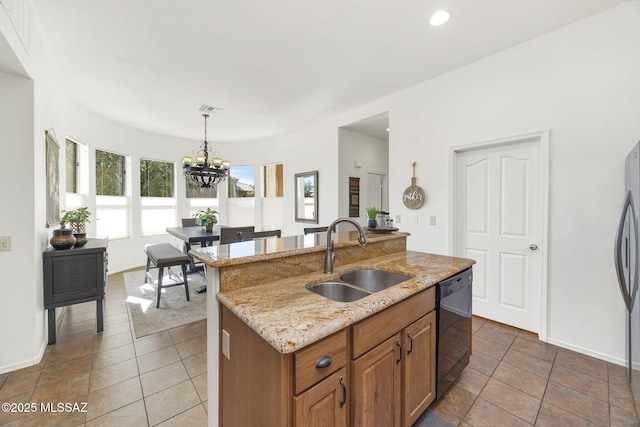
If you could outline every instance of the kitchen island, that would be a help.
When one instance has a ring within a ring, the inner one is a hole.
[[[278,425],[293,425],[293,399],[281,398],[298,392],[297,378],[304,374],[295,371],[295,358],[320,345],[325,348],[337,345],[334,360],[348,359],[359,355],[353,352],[351,326],[367,322],[378,314],[387,316],[390,308],[403,306],[392,318],[407,318],[406,323],[415,320],[412,313],[424,308],[426,314],[433,296],[433,286],[440,281],[470,267],[472,260],[406,251],[406,233],[367,234],[368,245],[359,248],[356,232],[333,233],[336,257],[333,274],[322,273],[326,243],[326,233],[260,240],[203,248],[189,253],[208,266],[208,367],[209,425],[218,425],[220,411],[226,420],[251,420],[243,415],[256,404],[249,391],[264,388],[270,395],[260,412],[263,422],[270,407]],[[307,285],[336,278],[346,271],[366,268],[383,270],[405,275],[411,279],[353,302],[337,302],[306,290]],[[223,373],[229,363],[241,364],[241,357],[248,367],[262,366],[266,371],[255,379],[257,384],[268,377],[282,395],[269,390],[269,383],[251,388],[239,375],[246,370],[230,367],[238,384],[233,385],[216,369],[221,365]],[[218,408],[220,377],[227,403]],[[243,406],[236,399],[234,404],[229,403],[229,394],[245,397]],[[245,345],[243,355],[234,353],[240,338]],[[340,381],[350,376],[351,368],[344,362],[346,367]],[[235,333],[220,332],[227,327],[226,322],[234,323],[228,327]],[[238,417],[231,416],[232,407],[239,413]],[[336,360],[332,367],[340,367]],[[272,360],[273,367],[266,361]]]

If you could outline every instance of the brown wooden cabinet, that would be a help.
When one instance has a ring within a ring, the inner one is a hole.
[[[346,377],[346,369],[342,368],[314,386],[294,397],[294,425],[298,426],[313,427],[347,427],[349,416],[347,402]]]
[[[435,288],[430,288],[399,303],[352,326],[353,344],[352,392],[353,426],[411,426],[435,398],[436,350],[436,335]]]
[[[352,362],[352,389],[354,416],[353,426],[383,426],[396,427],[400,426],[401,418],[401,360],[402,356],[401,335],[398,333]]]
[[[436,312],[433,310],[403,330],[403,345],[406,356],[403,362],[403,399],[404,405],[402,426],[411,426],[435,399],[436,393],[435,387],[436,359]]]
[[[220,424],[224,427],[242,425],[312,426],[410,426],[424,411],[435,398],[435,318],[435,288],[431,287],[336,333],[291,354],[281,354],[223,305],[221,312],[221,327],[230,336],[229,357],[220,353]]]

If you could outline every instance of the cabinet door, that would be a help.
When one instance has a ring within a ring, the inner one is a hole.
[[[403,356],[400,332],[393,336],[352,362],[352,405],[354,409],[354,426],[386,427],[399,426],[401,421],[401,364]]]
[[[406,356],[404,361],[403,374],[404,381],[403,394],[404,409],[403,418],[403,426],[411,426],[435,399],[436,373],[436,314],[435,309],[403,330],[403,341]]]
[[[294,410],[295,416],[294,425],[301,427],[346,427],[348,424],[348,412],[346,381],[347,383],[345,367],[336,372],[298,396],[294,396]]]

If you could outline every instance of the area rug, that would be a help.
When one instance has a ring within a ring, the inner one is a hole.
[[[189,274],[188,279],[191,300],[187,302],[185,293],[184,286],[177,286],[163,289],[159,308],[155,307],[157,288],[157,269],[152,269],[153,284],[144,282],[145,274],[144,270],[129,272],[124,274],[124,279],[127,292],[127,305],[133,325],[136,338],[142,337],[201,320],[206,318],[206,307],[207,293],[198,294],[195,290],[206,283],[201,274]],[[163,277],[163,284],[169,284],[177,282],[169,278],[166,268]],[[181,277],[181,272],[173,270],[179,282]]]

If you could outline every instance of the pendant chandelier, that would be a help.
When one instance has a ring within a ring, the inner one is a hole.
[[[183,156],[183,174],[198,184],[202,188],[210,188],[227,178],[230,162],[222,159],[216,156],[209,160],[209,153],[207,137],[207,122],[208,114],[202,114],[205,121],[205,135],[204,140],[194,160],[191,156]],[[212,152],[212,156],[220,153]]]

